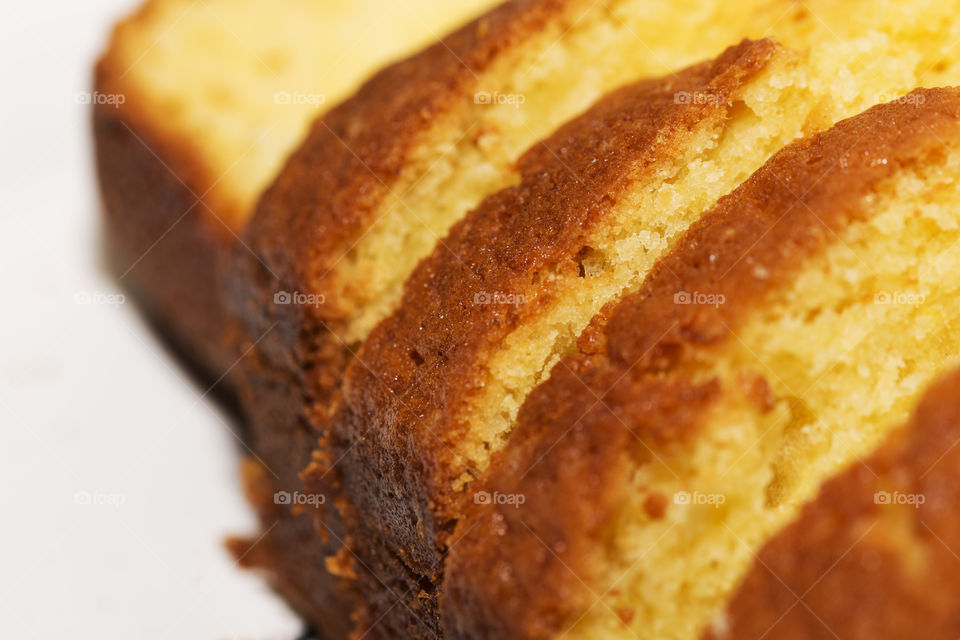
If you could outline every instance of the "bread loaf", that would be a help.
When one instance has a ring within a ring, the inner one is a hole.
[[[133,258],[145,295],[208,370],[227,371],[241,403],[252,455],[244,476],[264,531],[235,548],[246,564],[267,570],[274,586],[327,637],[562,638],[679,638],[761,636],[760,623],[784,614],[779,637],[817,637],[808,620],[771,603],[754,619],[750,608],[775,595],[753,554],[820,558],[796,542],[823,483],[882,446],[928,384],[949,367],[957,352],[950,250],[955,234],[957,91],[910,89],[958,82],[952,3],[702,2],[514,0],[374,77],[316,121],[279,172],[311,114],[252,107],[281,78],[235,75],[244,107],[227,110],[222,99],[198,106],[189,83],[164,83],[162,73],[203,57],[181,43],[140,77],[143,96],[137,109],[95,112],[102,182],[114,243]],[[277,125],[287,132],[239,163],[242,185],[208,179],[215,161],[156,164],[187,149],[181,142],[155,155],[132,143],[152,129],[176,84],[177,113],[197,109],[176,131],[195,133],[189,157],[222,156],[255,129]],[[163,20],[141,19],[99,73],[103,90],[129,82],[116,71],[162,23],[185,39],[213,25],[165,11]],[[321,45],[288,38],[290,93],[321,93]],[[258,58],[277,51],[276,37],[323,13],[306,2],[288,13],[249,1],[231,6],[238,19],[270,14],[276,28]],[[944,606],[928,607],[932,638],[954,629]],[[170,218],[202,188],[209,215]],[[197,138],[202,117],[216,122],[218,134]],[[226,234],[211,233],[210,219],[229,218]],[[276,497],[300,492],[312,500],[292,505]],[[852,618],[836,626],[877,629]],[[905,630],[914,611],[893,614]],[[907,591],[921,598],[925,581]]]

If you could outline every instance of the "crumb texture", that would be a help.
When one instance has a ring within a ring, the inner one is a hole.
[[[940,275],[956,265],[957,185],[960,167],[953,158],[960,136],[960,94],[954,90],[923,91],[925,108],[889,103],[786,148],[694,225],[640,287],[610,311],[600,340],[585,341],[525,402],[511,440],[475,490],[524,498],[522,506],[477,504],[462,522],[445,574],[448,631],[468,637],[603,637],[696,638],[724,606],[764,541],[792,520],[825,480],[875,449],[906,416],[923,388],[956,361],[957,283]]]

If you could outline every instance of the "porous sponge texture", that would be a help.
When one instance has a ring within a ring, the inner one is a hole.
[[[737,117],[743,124],[745,140],[733,139],[728,164],[718,168],[712,158],[699,159],[690,169],[696,178],[679,176],[680,183],[650,196],[649,202],[632,202],[636,211],[654,204],[671,213],[687,195],[701,198],[688,201],[687,220],[750,173],[742,171],[758,149],[768,156],[788,139],[823,129],[872,105],[897,97],[933,79],[960,78],[957,55],[948,48],[955,29],[944,6],[930,3],[917,7],[922,19],[899,8],[882,13],[826,3],[751,2],[722,7],[703,3],[670,3],[625,1],[608,3],[606,11],[585,6],[573,12],[574,24],[557,32],[531,36],[529,46],[503,58],[477,84],[479,92],[523,99],[523,103],[509,102],[455,110],[410,169],[412,178],[392,192],[375,223],[335,266],[344,320],[340,338],[351,346],[362,342],[373,327],[395,309],[408,276],[420,259],[434,250],[445,251],[441,239],[452,224],[488,194],[520,180],[512,163],[521,152],[619,81],[659,73],[672,73],[683,64],[714,55],[738,35],[769,35],[797,48],[803,71],[784,73],[756,91]],[[489,375],[489,397],[477,400],[477,434],[504,434],[527,392],[566,351],[589,319],[617,289],[628,292],[648,266],[637,264],[633,276],[622,274],[606,295],[577,294],[584,304],[564,306],[569,319],[544,319],[540,325],[520,327],[493,359]],[[662,232],[649,227],[619,240],[611,259],[628,264],[632,252],[642,263],[650,248],[641,245],[666,242]],[[586,260],[602,276],[613,276],[599,247],[587,247],[593,250]],[[773,140],[751,139],[749,117],[764,118]],[[862,15],[852,27],[847,18],[850,11]],[[589,67],[575,61],[590,59]],[[598,288],[604,277],[593,278]],[[694,23],[698,29],[680,28]]]
[[[760,164],[790,140],[819,130],[885,99],[897,99],[921,81],[924,71],[917,67],[920,54],[904,54],[885,37],[878,36],[863,42],[835,41],[777,63],[738,98],[722,136],[691,143],[688,154],[661,183],[629,193],[600,229],[584,243],[583,276],[573,271],[549,274],[540,287],[551,299],[538,314],[522,324],[491,352],[477,388],[482,389],[464,418],[471,422],[470,436],[461,442],[470,465],[483,471],[491,453],[504,446],[522,401],[560,359],[576,351],[576,339],[603,306],[637,289],[654,262],[702,211],[749,176]],[[872,65],[878,58],[890,63],[882,75]],[[853,49],[862,57],[859,62],[841,54]],[[689,96],[695,100],[712,96]]]
[[[422,258],[444,247],[440,241],[453,224],[490,194],[520,181],[515,164],[521,154],[615,87],[642,77],[655,77],[716,55],[742,38],[754,2],[729,7],[726,3],[692,9],[700,3],[690,2],[678,7],[655,6],[636,0],[610,2],[608,8],[580,0],[556,4],[555,14],[540,30],[525,35],[523,42],[500,51],[496,62],[478,76],[470,90],[438,120],[420,144],[382,205],[376,221],[336,264],[337,299],[348,319],[340,335],[348,344],[363,340],[377,323],[394,309],[408,276]],[[646,40],[665,28],[673,35],[649,46]],[[681,23],[698,27],[680,30]]]
[[[829,249],[806,266],[791,285],[780,290],[736,332],[736,337],[702,371],[720,380],[725,398],[705,420],[704,438],[679,455],[665,455],[639,468],[634,478],[634,501],[622,511],[611,550],[617,564],[607,578],[612,591],[579,623],[570,637],[697,639],[710,624],[723,624],[719,615],[763,543],[793,519],[826,479],[868,456],[898,424],[902,424],[928,384],[957,363],[960,346],[960,282],[953,275],[960,266],[958,215],[960,208],[960,157],[945,147],[946,156],[887,183],[863,205],[877,210],[875,215],[848,228]],[[762,377],[769,386],[769,408],[763,409],[744,392],[744,379]],[[668,497],[665,518],[650,518],[644,503],[651,492]],[[629,625],[610,611],[630,611]]]
[[[797,639],[832,632],[838,637],[951,639],[957,636],[960,626],[956,613],[957,576],[953,555],[958,533],[956,504],[960,466],[956,444],[960,427],[960,405],[956,393],[960,378],[956,370],[926,390],[909,423],[893,433],[871,457],[858,462],[825,484],[794,522],[764,545],[752,570],[723,616],[718,616],[711,628],[710,640]],[[862,615],[864,601],[872,603],[868,615]],[[792,594],[802,594],[800,603]]]
[[[683,144],[676,157],[659,167],[655,176],[636,181],[620,195],[616,206],[585,237],[580,256],[572,256],[567,264],[550,268],[528,292],[523,292],[539,307],[487,355],[479,374],[481,394],[472,400],[464,418],[471,422],[470,437],[461,444],[474,443],[465,453],[470,464],[481,471],[487,467],[490,453],[504,446],[520,406],[532,388],[544,380],[556,362],[576,351],[577,338],[602,307],[636,290],[655,262],[702,212],[754,172],[765,160],[811,125],[807,120],[822,98],[807,90],[807,69],[794,53],[780,48],[766,69],[730,97],[706,93],[689,97],[694,100],[725,99],[731,107],[721,126],[705,128]],[[684,93],[677,98],[681,103],[688,98]]]

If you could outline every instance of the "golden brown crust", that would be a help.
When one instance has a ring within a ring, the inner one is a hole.
[[[94,104],[93,127],[98,178],[106,221],[105,236],[113,267],[163,333],[169,337],[176,348],[209,380],[218,380],[234,363],[237,356],[235,323],[230,321],[226,306],[225,273],[236,238],[233,231],[243,217],[234,204],[215,200],[209,191],[217,179],[193,150],[190,141],[182,138],[173,127],[165,125],[168,115],[156,111],[156,107],[128,77],[131,63],[123,57],[122,32],[141,21],[149,21],[157,1],[150,1],[115,28],[109,47],[95,66],[94,91],[105,96],[123,96],[118,104]],[[230,387],[230,379],[223,379],[220,387]]]
[[[797,520],[764,546],[753,567],[731,603],[725,618],[704,636],[708,640],[821,640],[913,640],[954,640],[960,636],[960,570],[960,514],[955,506],[960,502],[960,418],[960,372],[955,372],[929,389],[911,421],[870,458],[857,463],[824,485],[817,499],[806,507]]]
[[[105,237],[113,268],[121,277],[121,283],[131,290],[151,318],[182,354],[211,381],[219,379],[236,360],[235,336],[231,335],[224,288],[225,271],[234,237],[206,215],[207,205],[194,194],[202,193],[202,179],[195,179],[189,169],[178,169],[163,149],[147,132],[136,129],[124,119],[124,115],[111,107],[101,105],[93,108],[94,136],[98,177],[106,222]],[[229,380],[223,379],[220,386],[228,386]]]
[[[565,14],[580,0],[515,0],[499,7],[422,52],[382,70],[361,87],[355,95],[319,119],[260,203],[247,237],[251,245],[281,282],[311,292],[329,292],[329,270],[371,225],[392,185],[402,176],[418,143],[431,129],[437,118],[459,110],[457,104],[472,98],[478,77],[501,53]],[[335,314],[339,309],[336,300],[330,300],[318,310]]]
[[[491,196],[452,229],[439,248],[409,278],[399,310],[380,325],[366,341],[344,384],[344,403],[330,428],[341,488],[358,517],[353,535],[359,555],[381,580],[396,579],[401,593],[416,585],[425,617],[432,618],[446,543],[458,513],[459,495],[453,484],[464,473],[479,474],[456,458],[456,443],[465,436],[461,415],[481,375],[486,357],[512,329],[541,313],[553,294],[546,283],[553,272],[577,273],[581,251],[594,228],[607,218],[625,191],[675,160],[695,131],[720,129],[739,88],[768,64],[778,49],[771,41],[743,42],[718,58],[664,79],[644,81],[611,93],[587,112],[526,153],[518,162],[522,183]],[[492,292],[526,297],[524,305],[478,304],[478,297]],[[702,104],[676,104],[676,92],[705,92],[725,98]],[[376,583],[368,585],[370,600],[382,591]],[[325,465],[315,471],[330,476]]]
[[[608,519],[620,497],[628,473],[654,452],[694,436],[700,417],[718,390],[716,380],[696,377],[697,365],[730,336],[744,318],[796,272],[807,259],[835,240],[837,231],[873,213],[862,202],[880,182],[944,150],[944,140],[956,140],[960,131],[960,90],[921,90],[926,102],[920,107],[902,103],[878,106],[827,131],[786,147],[732,194],[724,198],[687,232],[675,249],[659,262],[639,292],[628,297],[583,335],[581,353],[554,367],[551,378],[531,394],[521,411],[510,445],[496,459],[477,490],[525,495],[524,507],[474,505],[459,526],[445,576],[444,622],[451,638],[549,638],[559,633],[593,601],[589,590]],[[718,307],[675,304],[674,295],[685,290],[725,295],[727,303]]]
[[[465,102],[473,100],[477,78],[505,51],[518,47],[547,24],[562,24],[584,0],[517,0],[497,9],[421,53],[379,72],[352,97],[319,120],[262,200],[244,239],[257,255],[238,250],[232,267],[229,288],[233,306],[242,319],[248,347],[261,338],[241,367],[241,402],[248,417],[254,447],[288,490],[299,488],[298,472],[308,465],[328,413],[336,407],[342,375],[356,345],[343,343],[337,335],[344,330],[344,308],[336,296],[336,274],[332,268],[373,223],[393,188],[405,179],[412,156],[419,151],[438,119],[460,113]],[[317,581],[327,580],[323,557],[309,548],[289,546],[284,566],[315,567]],[[274,305],[274,291],[321,293],[326,299],[321,306]],[[316,621],[332,614],[323,599],[318,597],[307,616]],[[407,608],[398,606],[392,613],[400,622],[382,621],[395,629],[407,626]],[[322,528],[339,519],[329,503],[318,523]],[[320,492],[335,496],[336,487],[325,480]],[[357,604],[362,628],[366,605]],[[390,598],[389,580],[378,591]],[[301,587],[309,589],[309,577]]]

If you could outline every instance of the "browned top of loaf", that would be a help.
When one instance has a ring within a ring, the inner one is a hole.
[[[197,210],[191,213],[200,219],[199,226],[211,234],[211,243],[223,245],[223,251],[234,242],[233,231],[244,217],[244,212],[236,210],[235,203],[216,198],[211,189],[218,177],[197,154],[193,143],[168,123],[169,119],[153,100],[141,94],[136,83],[129,76],[132,67],[120,44],[124,32],[140,23],[149,21],[157,10],[158,0],[148,0],[132,14],[115,25],[109,45],[97,62],[94,73],[94,88],[101,94],[123,95],[124,101],[119,104],[93,104],[96,119],[106,122],[119,122],[142,149],[134,148],[128,154],[145,152],[163,166],[177,182],[176,188],[182,187],[197,203]],[[182,207],[176,215],[186,214]],[[135,216],[137,212],[127,212],[126,215]]]
[[[790,279],[809,257],[823,250],[845,226],[872,213],[862,201],[881,181],[944,150],[944,140],[955,141],[960,133],[960,90],[918,90],[926,99],[921,107],[903,103],[880,105],[829,130],[788,146],[696,223],[669,255],[660,261],[640,291],[621,302],[581,337],[581,353],[557,365],[548,381],[533,391],[522,409],[509,446],[496,457],[484,480],[472,488],[526,496],[524,506],[471,506],[469,516],[461,520],[446,569],[444,621],[452,638],[548,638],[562,631],[595,601],[589,589],[597,589],[595,569],[602,565],[605,533],[629,483],[630,471],[668,444],[678,445],[695,436],[701,412],[722,389],[717,379],[695,382],[692,373],[766,297]],[[674,304],[674,295],[682,290],[724,294],[727,303],[718,307]]]
[[[400,308],[370,335],[347,374],[344,409],[336,416],[333,430],[347,457],[341,462],[343,486],[359,512],[378,530],[391,532],[379,543],[402,552],[419,575],[437,576],[449,520],[456,517],[453,481],[464,472],[479,475],[458,457],[458,445],[467,427],[460,420],[460,410],[483,381],[484,356],[498,349],[505,336],[537,314],[551,301],[550,274],[566,272],[576,276],[581,252],[593,227],[603,222],[627,188],[683,155],[692,130],[719,130],[740,87],[768,63],[779,48],[769,41],[746,41],[713,60],[664,79],[642,81],[611,93],[588,111],[527,152],[519,161],[521,183],[489,197],[454,228],[430,257],[409,277]],[[725,99],[703,104],[677,104],[674,96],[678,91],[706,92]],[[519,305],[476,303],[483,293],[523,294],[527,301]]]
[[[227,315],[223,278],[235,237],[232,230],[244,212],[211,190],[218,178],[192,145],[170,122],[168,115],[133,79],[123,45],[125,31],[150,18],[160,1],[150,0],[114,27],[109,47],[96,63],[93,88],[99,95],[123,96],[122,104],[92,104],[93,128],[99,185],[107,223],[105,229],[111,266],[182,355],[211,381],[219,379],[218,391],[231,395],[234,377],[224,374],[235,361],[235,325]]]
[[[897,433],[875,454],[824,485],[816,501],[806,507],[798,520],[766,544],[757,557],[757,562],[729,606],[724,633],[715,631],[704,636],[711,640],[814,640],[819,639],[858,640],[956,640],[960,635],[960,517],[960,399],[960,372],[955,372],[930,388],[908,426]],[[877,492],[898,493],[915,501],[878,503]]]
[[[282,283],[315,292],[322,291],[330,270],[375,220],[379,207],[408,166],[412,155],[438,118],[473,100],[474,88],[481,73],[504,51],[543,29],[548,22],[562,22],[582,0],[513,0],[491,11],[418,54],[390,66],[376,74],[351,97],[316,121],[307,137],[262,199],[245,239]],[[335,300],[329,300],[317,313],[335,313]]]

